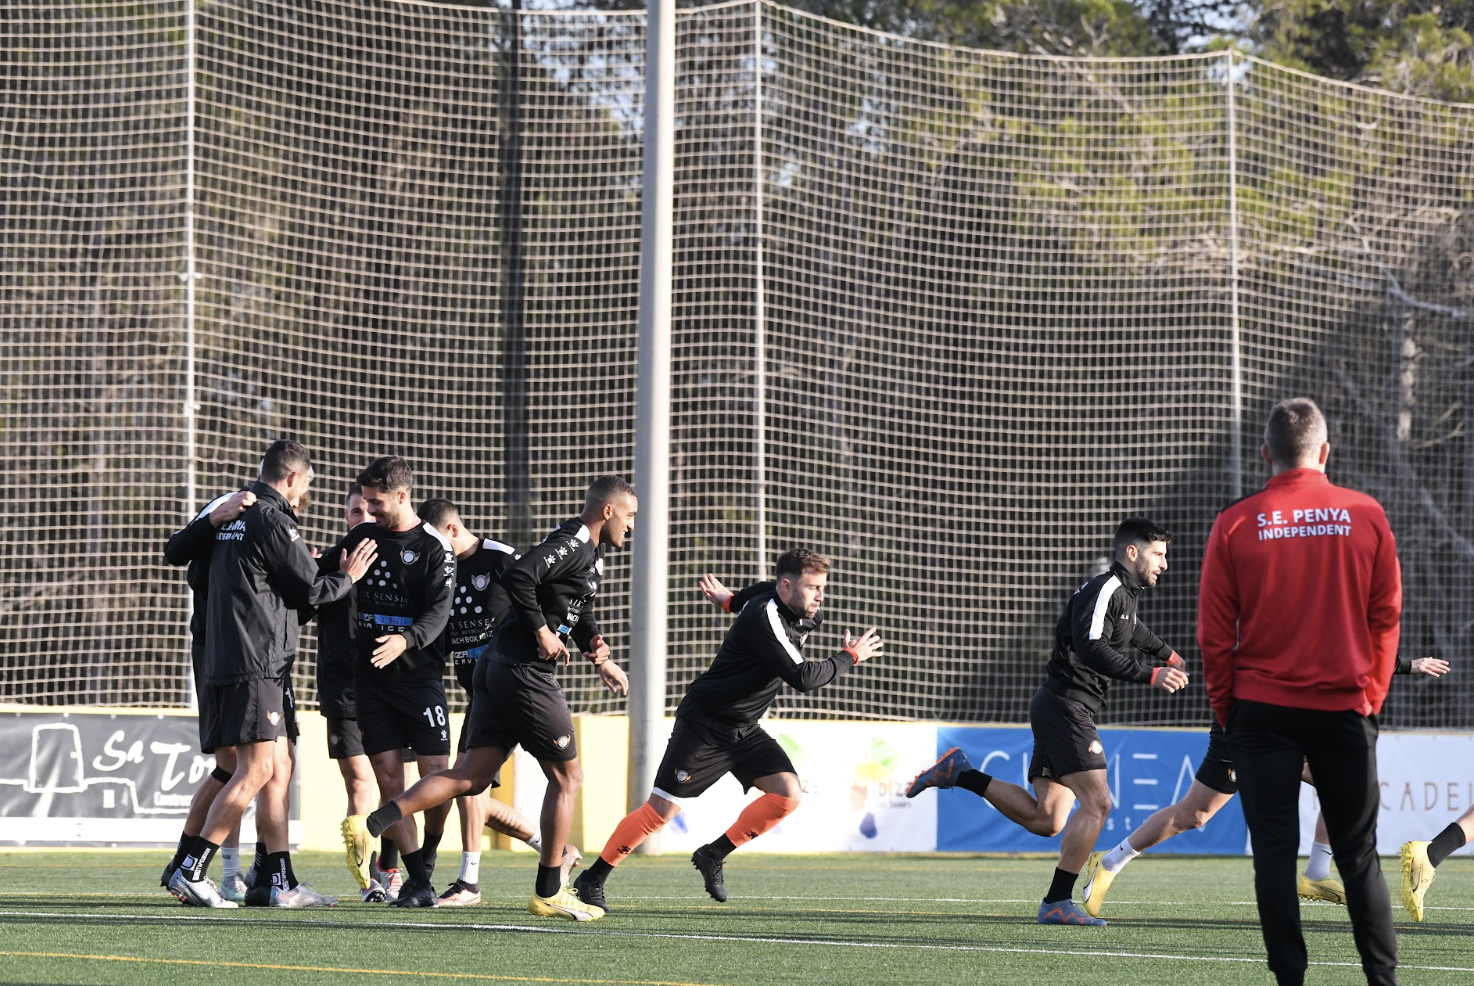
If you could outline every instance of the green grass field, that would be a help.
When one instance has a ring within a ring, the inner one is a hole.
[[[508,982],[733,986],[773,984],[1101,984],[1269,984],[1252,896],[1248,859],[1142,858],[1119,876],[1105,909],[1106,929],[1040,927],[1034,910],[1052,871],[1053,860],[930,856],[732,856],[726,869],[731,901],[711,902],[685,857],[632,858],[609,880],[611,915],[586,925],[532,917],[524,909],[534,870],[528,856],[487,852],[482,865],[482,907],[407,911],[360,903],[338,856],[313,853],[293,857],[299,877],[346,898],[336,910],[185,910],[154,884],[167,852],[0,852],[0,982],[149,984],[414,983]],[[1474,983],[1474,860],[1458,856],[1445,863],[1429,895],[1428,919],[1414,925],[1395,903],[1404,985]],[[1312,963],[1309,984],[1363,983],[1344,908],[1307,902],[1302,909]],[[459,854],[446,851],[439,887],[453,878]],[[1386,860],[1385,872],[1396,899],[1396,860]]]

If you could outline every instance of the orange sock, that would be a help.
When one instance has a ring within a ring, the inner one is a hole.
[[[646,803],[620,821],[600,854],[600,858],[611,866],[616,866],[647,838],[651,834],[665,826],[665,821],[653,807]]]
[[[798,807],[799,801],[788,799],[776,794],[765,793],[760,797],[746,806],[734,824],[725,834],[734,846],[740,846],[775,827],[783,818],[790,814]]]

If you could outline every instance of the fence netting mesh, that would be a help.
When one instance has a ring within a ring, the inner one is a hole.
[[[1143,619],[1192,660],[1198,564],[1216,510],[1264,481],[1258,435],[1267,408],[1286,395],[1314,395],[1332,419],[1332,478],[1380,498],[1398,534],[1406,584],[1403,653],[1453,659],[1450,678],[1395,681],[1384,725],[1474,728],[1474,677],[1458,673],[1471,644],[1474,532],[1474,349],[1470,335],[1474,110],[1348,87],[1230,54],[1128,61],[1024,57],[920,43],[745,0],[678,13],[669,709],[712,656],[728,622],[694,588],[704,571],[743,585],[789,545],[808,544],[834,557],[826,628],[809,646],[822,653],[848,628],[882,627],[888,655],[814,695],[781,697],[779,715],[1020,722],[1043,672],[1058,611],[1074,588],[1104,565],[1117,521],[1144,512],[1176,532],[1166,577],[1142,602]],[[417,467],[416,497],[450,496],[474,531],[527,546],[574,512],[591,477],[632,470],[645,36],[643,13],[529,12],[370,0],[227,0],[197,7],[191,60],[185,2],[113,8],[41,2],[8,9],[0,36],[0,234],[5,238],[4,541],[0,551],[0,701],[172,706],[187,700],[187,592],[160,549],[193,505],[247,481],[270,440],[294,436],[312,449],[319,479],[304,523],[316,545],[337,539],[345,485],[376,455],[398,452]],[[1201,726],[1208,714],[1200,687],[1174,697],[1120,684],[1102,721]],[[628,645],[629,552],[611,552],[599,618],[617,654]],[[576,710],[623,710],[577,662],[563,677]],[[298,699],[311,707],[314,639],[308,627],[298,661]],[[191,250],[199,274],[191,316],[182,279]],[[196,439],[185,428],[193,367]]]

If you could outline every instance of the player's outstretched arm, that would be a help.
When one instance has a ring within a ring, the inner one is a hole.
[[[875,627],[871,627],[857,639],[852,640],[849,630],[845,631],[843,650],[851,654],[856,665],[875,657],[882,657],[884,644]]]
[[[1411,660],[1411,673],[1437,677],[1447,673],[1450,669],[1450,663],[1445,660],[1429,656]]]
[[[712,573],[707,573],[699,580],[698,585],[706,599],[725,611],[730,611],[730,605],[734,594],[718,579]]]

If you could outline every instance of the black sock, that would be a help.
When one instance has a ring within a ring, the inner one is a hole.
[[[596,884],[602,885],[613,870],[613,866],[606,861],[602,857],[598,857],[593,864],[586,869],[582,875],[587,880]]]
[[[268,886],[273,886],[283,890],[293,889],[298,885],[292,868],[289,851],[268,854],[264,870],[269,874]]]
[[[709,843],[704,847],[710,855],[719,861],[724,860],[731,852],[735,851],[736,847],[727,835],[723,835]]]
[[[557,866],[546,866],[539,864],[535,887],[535,891],[538,896],[546,898],[551,897],[558,893],[561,888],[561,868]]]
[[[390,870],[399,868],[399,856],[396,844],[392,838],[381,838],[381,848],[379,856],[379,867],[383,870]]]
[[[253,886],[270,886],[270,882],[266,864],[267,854],[264,842],[259,841],[255,844],[252,865],[254,871]]]
[[[421,851],[428,877],[433,875],[438,853],[438,847],[444,832],[431,833],[427,831],[424,836]]]
[[[980,797],[984,796],[987,788],[992,781],[993,777],[975,769],[969,769],[959,774],[955,786],[971,792]]]
[[[182,834],[179,841],[176,852],[170,864],[171,868],[176,870],[182,867],[183,861],[188,854],[196,836],[192,836],[187,834]]]
[[[403,813],[395,801],[390,802],[370,813],[366,820],[366,827],[371,836],[378,837],[390,826],[402,820]]]
[[[1451,823],[1429,843],[1427,854],[1430,864],[1436,868],[1449,855],[1466,844],[1466,838],[1461,827],[1455,823]]]
[[[181,869],[186,871],[188,880],[195,882],[203,880],[210,862],[218,851],[219,845],[206,841],[201,835],[193,839],[193,844],[181,865]]]
[[[423,884],[430,882],[423,858],[423,850],[418,849],[411,852],[405,852],[401,854],[405,868],[408,874],[408,882]]]
[[[1048,894],[1043,898],[1045,903],[1054,903],[1072,899],[1074,885],[1078,877],[1079,873],[1070,873],[1057,867],[1054,872],[1053,879]]]

